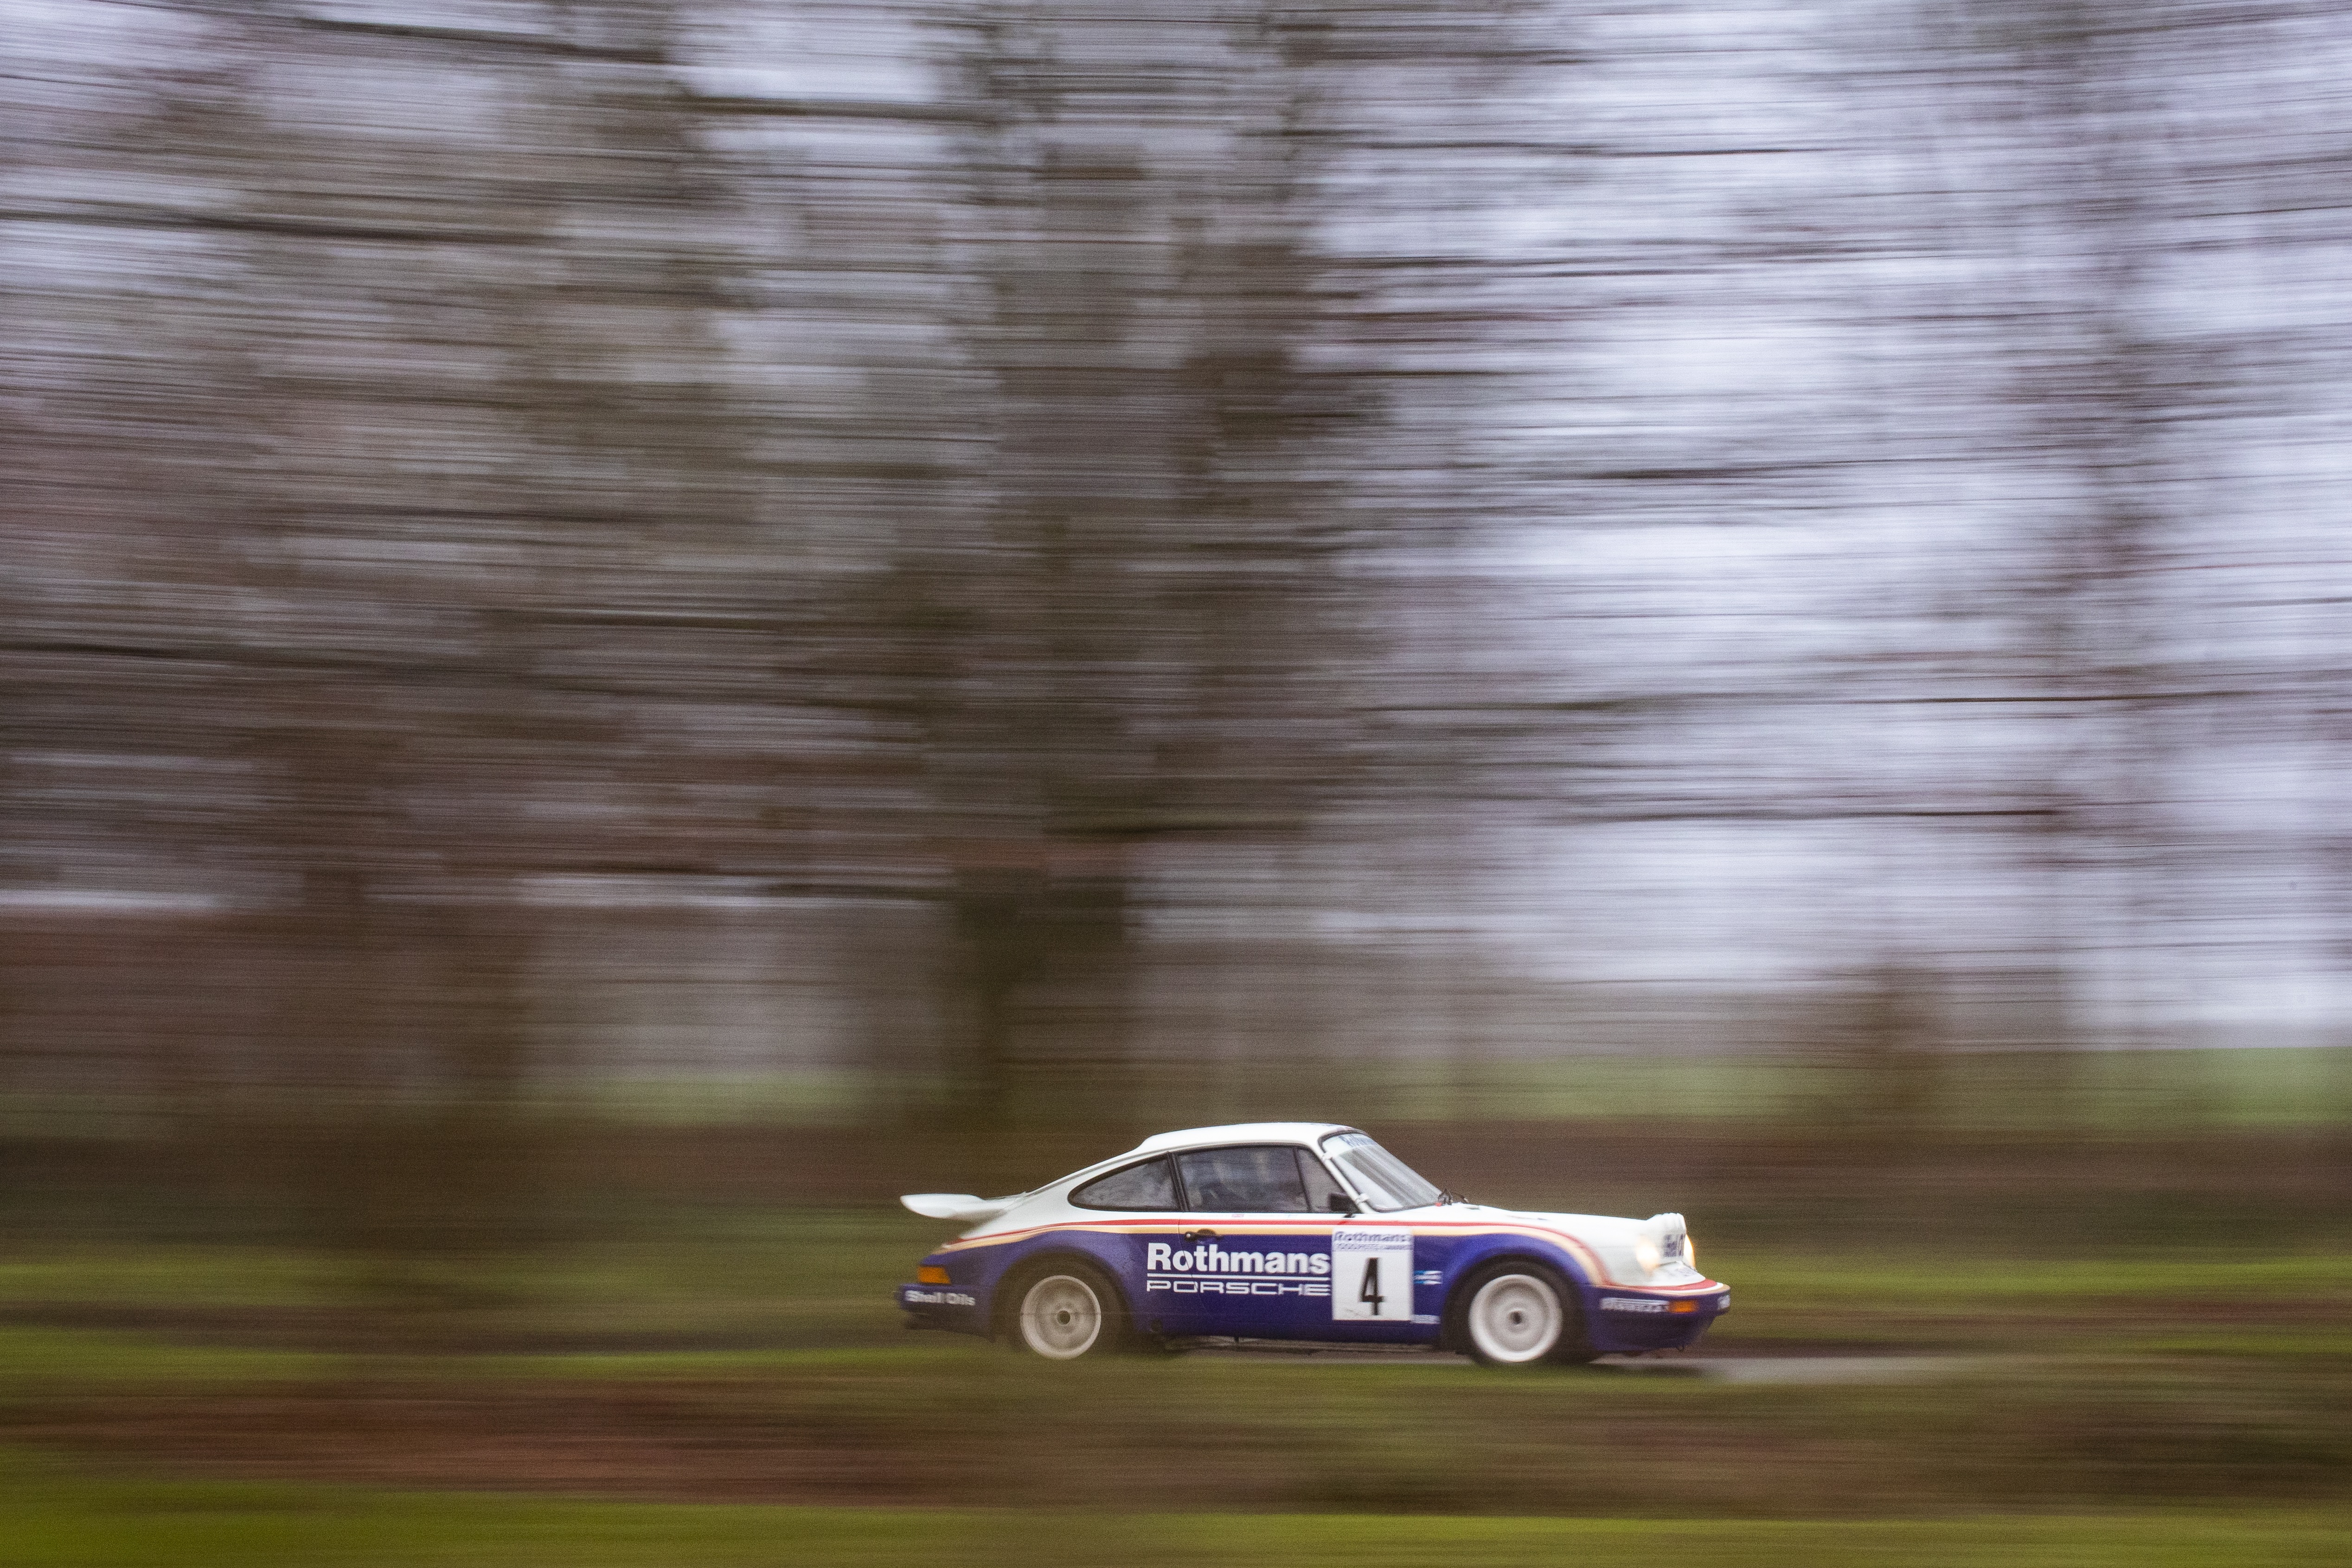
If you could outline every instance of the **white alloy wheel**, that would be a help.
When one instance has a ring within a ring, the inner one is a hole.
[[[1051,1274],[1029,1287],[1020,1308],[1019,1329],[1024,1343],[1034,1353],[1049,1359],[1065,1360],[1082,1356],[1096,1345],[1103,1332],[1105,1312],[1094,1285],[1070,1274]]]
[[[1491,1364],[1512,1364],[1532,1363],[1547,1358],[1559,1344],[1565,1324],[1565,1313],[1555,1287],[1545,1280],[1527,1272],[1498,1274],[1480,1286],[1467,1307],[1466,1328],[1480,1359]]]

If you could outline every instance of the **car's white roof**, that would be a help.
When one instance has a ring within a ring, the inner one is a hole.
[[[1330,1133],[1353,1130],[1344,1124],[1305,1122],[1266,1122],[1232,1124],[1165,1132],[1144,1139],[1131,1153],[1144,1153],[1239,1143],[1284,1143],[1310,1145]]]

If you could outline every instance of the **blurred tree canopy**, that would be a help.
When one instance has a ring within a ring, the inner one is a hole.
[[[1,995],[20,1086],[135,1078],[190,1103],[275,1088],[495,1105],[566,1054],[566,984],[544,923],[669,900],[795,910],[840,1051],[884,1068],[946,1071],[954,1107],[999,1125],[1034,1083],[1118,1077],[1171,1016],[1228,1041],[1457,1029],[1497,974],[1847,985],[1998,993],[2046,1040],[2154,1038],[2340,970],[2346,884],[2331,824],[2342,778],[2341,258],[2336,77],[2352,31],[2323,6],[1885,5],[1840,14],[1531,3],[828,5],[778,0],[341,0],[26,8],[1,218],[11,569],[0,581],[0,771],[13,955]],[[1434,1012],[1353,977],[1316,999],[1296,953],[1360,939],[1479,954]],[[579,972],[628,961],[612,929]]]

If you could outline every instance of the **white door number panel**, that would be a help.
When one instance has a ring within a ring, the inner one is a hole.
[[[1333,1229],[1332,1313],[1335,1321],[1411,1321],[1412,1316],[1413,1280],[1412,1234],[1410,1230],[1339,1228]]]

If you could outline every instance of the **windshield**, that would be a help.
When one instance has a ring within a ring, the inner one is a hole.
[[[1387,1212],[1437,1204],[1442,1191],[1361,1132],[1331,1134],[1323,1140],[1323,1147],[1342,1168],[1372,1209]]]

